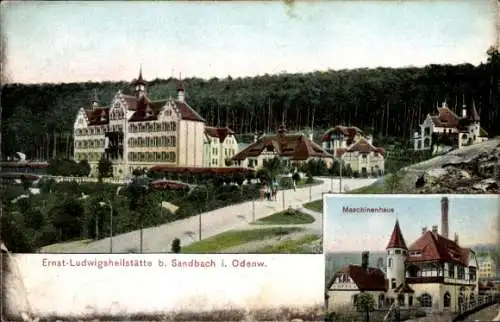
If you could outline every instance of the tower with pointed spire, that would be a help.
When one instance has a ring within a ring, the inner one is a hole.
[[[390,292],[404,282],[405,278],[405,264],[407,256],[408,249],[401,231],[398,220],[396,220],[390,239],[386,248],[387,252],[387,266],[386,270],[387,278],[389,284],[388,288]]]
[[[141,98],[141,97],[145,96],[146,92],[146,87],[147,83],[146,82],[143,78],[142,73],[142,65],[141,65],[138,78],[136,80],[134,84],[135,86],[135,93],[137,98]]]

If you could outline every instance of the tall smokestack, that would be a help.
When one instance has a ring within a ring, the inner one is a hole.
[[[364,251],[363,253],[362,251],[362,265],[361,265],[363,270],[367,270],[368,266],[369,258],[369,253],[368,251]]]
[[[443,197],[441,200],[441,234],[444,238],[448,238],[449,226],[448,220],[449,202],[447,197]]]

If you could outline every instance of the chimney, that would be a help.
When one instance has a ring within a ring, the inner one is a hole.
[[[425,234],[427,231],[427,227],[426,226],[422,228],[422,234]]]
[[[438,225],[433,225],[432,228],[432,232],[436,234],[438,234]]]
[[[310,132],[308,135],[308,139],[311,141],[313,141],[313,135],[314,137],[313,132]]]
[[[465,103],[462,107],[462,117],[465,118],[467,117],[467,111]]]
[[[448,222],[448,218],[449,202],[447,197],[443,197],[441,200],[441,234],[444,238],[448,238],[448,228],[449,223]]]
[[[459,237],[457,233],[455,233],[454,236],[454,241],[458,246],[459,241]]]
[[[361,267],[362,265],[362,269],[366,271],[368,267],[369,257],[369,253],[368,251],[364,251],[363,253],[362,251],[362,262]]]

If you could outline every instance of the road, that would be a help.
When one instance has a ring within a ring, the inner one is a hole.
[[[315,186],[298,189],[295,191],[291,190],[279,191],[276,201],[262,201],[258,200],[254,202],[255,212],[255,218],[253,218],[252,202],[246,202],[214,210],[201,214],[201,230],[203,239],[216,235],[228,230],[239,229],[248,225],[253,219],[257,220],[289,207],[299,207],[304,203],[322,198],[323,193],[330,192],[331,186],[331,178],[318,178],[324,182]],[[170,252],[172,239],[179,238],[183,247],[199,239],[199,215],[155,227],[143,229],[143,253],[162,252]],[[113,237],[113,253],[139,252],[139,230],[130,232]],[[109,253],[110,238],[100,240],[83,245],[75,246],[75,249],[65,249],[72,253]],[[342,187],[347,187],[351,190],[363,187],[372,184],[376,179],[344,179],[342,181]],[[338,179],[334,179],[333,185],[334,193],[339,191],[339,184]],[[285,202],[283,208],[283,197]]]

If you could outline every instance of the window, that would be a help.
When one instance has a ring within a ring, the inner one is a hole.
[[[451,278],[455,278],[455,266],[453,264],[449,264],[448,273],[448,277]]]
[[[396,251],[395,249],[395,254],[401,254],[401,250],[397,249]]]
[[[411,306],[409,307],[413,306],[413,297],[414,296],[410,295],[408,297],[408,306]]]
[[[389,258],[388,261],[387,267],[390,268],[392,267],[392,258]]]
[[[419,300],[422,307],[432,307],[432,296],[427,293],[425,293],[421,295]]]
[[[429,138],[425,138],[424,141],[424,148],[426,148],[430,147],[430,140]]]
[[[396,279],[394,278],[392,278],[391,281],[391,289],[395,289],[397,287],[396,283]]]
[[[465,280],[465,267],[461,266],[460,266],[458,267],[457,268],[457,278],[463,280]]]
[[[424,134],[425,136],[429,136],[430,134],[430,127],[425,127],[424,130]]]

